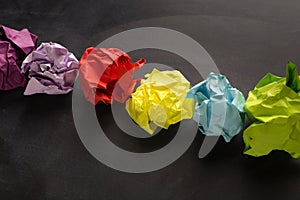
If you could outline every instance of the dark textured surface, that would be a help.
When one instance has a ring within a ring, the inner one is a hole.
[[[34,200],[46,199],[53,200],[81,199],[85,200],[120,199],[170,199],[174,200],[219,199],[300,199],[300,162],[290,158],[288,154],[281,152],[275,152],[266,157],[253,158],[242,155],[243,145],[241,134],[228,144],[221,139],[209,156],[201,160],[196,157],[204,136],[198,134],[191,147],[181,158],[171,165],[161,170],[145,174],[129,174],[116,171],[101,164],[90,155],[80,141],[73,122],[71,103],[72,95],[56,96],[37,95],[28,97],[22,96],[23,88],[0,93],[0,199],[7,200],[11,199]],[[18,29],[26,27],[39,36],[39,42],[51,40],[65,45],[79,58],[87,46],[94,46],[109,36],[127,29],[142,26],[158,26],[170,28],[180,31],[192,37],[205,47],[217,64],[221,73],[225,74],[234,86],[238,88],[246,95],[267,71],[283,76],[285,72],[285,62],[289,59],[300,65],[300,11],[300,3],[296,0],[292,1],[230,0],[225,1],[207,0],[189,0],[117,1],[113,0],[97,1],[0,1],[0,23]],[[169,136],[162,136],[147,142],[121,136],[122,132],[111,132],[110,139],[120,146],[128,145],[127,149],[137,149],[137,151],[150,151],[161,147],[174,137],[173,131],[176,127],[170,130]],[[181,66],[187,64],[183,60],[175,59],[174,55],[157,51],[131,53],[134,58],[144,56],[148,61],[159,62],[172,66]],[[96,109],[100,112],[99,121],[106,124],[107,131],[114,126],[109,107],[99,105]],[[192,72],[183,71],[193,84],[200,81],[199,77],[194,77]]]

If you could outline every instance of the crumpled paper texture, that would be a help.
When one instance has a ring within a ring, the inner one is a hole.
[[[130,99],[126,103],[126,109],[132,119],[142,128],[152,135],[159,126],[167,130],[171,124],[175,124],[184,119],[189,119],[193,116],[194,100],[185,98],[190,85],[189,81],[177,70],[169,71],[160,71],[155,69],[150,73],[145,75],[146,79],[141,81],[140,85],[132,95]]]
[[[223,136],[223,137],[227,143],[236,135],[240,132],[243,127],[244,123],[244,118],[245,114],[244,107],[245,99],[242,93],[237,89],[232,87],[226,77],[220,74],[214,73],[210,73],[205,80],[199,83],[190,89],[188,93],[188,98],[194,98],[196,103],[193,118],[198,124],[199,130],[204,134],[208,136]]]
[[[24,87],[26,83],[26,77],[22,74],[20,69],[22,62],[29,53],[35,49],[38,38],[37,36],[29,32],[28,29],[23,29],[20,31],[16,30],[0,25],[0,90],[9,90],[20,87]]]
[[[28,55],[21,66],[22,72],[28,76],[29,81],[25,90],[24,95],[30,95],[39,93],[54,94],[64,94],[68,93],[73,90],[73,85],[78,74],[79,70],[79,65],[78,61],[75,56],[64,47],[57,43],[50,42],[46,43],[43,43],[35,50]]]
[[[300,79],[296,69],[296,65],[291,62],[288,62],[286,68],[286,78],[276,76],[269,73],[259,81],[254,90],[250,91],[245,106],[248,117],[254,123],[247,128],[244,132],[245,154],[257,157],[269,154],[273,150],[283,150],[289,153],[293,158],[300,158]]]
[[[124,52],[118,49],[114,48],[95,48],[91,47],[86,49],[80,61],[80,80],[83,91],[86,99],[95,105],[99,102],[102,102],[106,104],[112,104],[113,101],[117,101],[121,103],[125,102],[131,94],[135,86],[141,79],[133,79],[132,77],[135,71],[139,70],[146,62],[146,60],[142,58],[135,63],[131,63],[131,58]]]

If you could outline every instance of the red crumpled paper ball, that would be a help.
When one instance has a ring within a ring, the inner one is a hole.
[[[136,84],[141,79],[133,79],[132,77],[135,71],[139,70],[147,61],[143,58],[131,64],[131,58],[124,52],[118,49],[114,48],[97,48],[91,47],[86,49],[80,60],[80,82],[86,99],[95,105],[100,101],[106,104],[112,104],[113,101],[117,101],[123,104],[131,94]]]

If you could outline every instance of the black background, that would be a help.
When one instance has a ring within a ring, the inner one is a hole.
[[[26,97],[22,95],[23,88],[0,93],[0,200],[19,199],[25,200],[42,199],[56,200],[71,199],[97,200],[101,199],[173,199],[300,199],[300,162],[283,152],[274,152],[267,156],[259,158],[248,157],[242,154],[244,147],[241,134],[233,139],[232,143],[226,144],[222,138],[207,158],[201,160],[196,157],[204,137],[199,133],[188,151],[179,159],[168,167],[155,172],[144,174],[130,174],[116,171],[100,163],[89,154],[78,137],[74,124],[72,114],[72,94],[57,96],[37,95]],[[0,24],[19,29],[26,27],[39,36],[39,42],[48,41],[58,42],[67,47],[79,58],[87,46],[95,46],[106,38],[126,29],[145,26],[154,26],[170,28],[183,32],[196,40],[205,47],[218,66],[221,73],[227,76],[233,85],[241,90],[246,96],[261,77],[270,72],[281,76],[285,76],[285,62],[290,60],[300,65],[300,4],[298,0],[273,1],[249,0],[228,0],[224,1],[208,0],[163,0],[143,1],[139,0],[125,1],[108,0],[104,1],[30,1],[14,0],[6,1],[0,0]],[[149,151],[162,147],[175,136],[176,126],[150,141],[134,139],[115,129],[109,106],[98,105],[96,109],[99,114],[99,122],[106,124],[107,134],[112,141],[122,147],[139,151]],[[170,53],[154,50],[135,51],[130,54],[135,60],[143,56],[150,62],[159,62],[179,69],[189,63]],[[193,85],[203,79],[194,76],[192,72],[181,70]]]

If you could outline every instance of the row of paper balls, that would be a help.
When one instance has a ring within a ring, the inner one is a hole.
[[[19,31],[0,25],[0,90],[9,90],[19,87],[27,86],[23,95],[30,95],[38,93],[55,94],[65,94],[71,92],[75,81],[79,74],[83,93],[87,100],[95,105],[99,102],[111,104],[115,101],[125,103],[128,114],[144,130],[151,134],[159,127],[166,129],[171,125],[179,122],[184,119],[193,118],[198,124],[200,132],[208,136],[222,136],[228,142],[243,129],[245,112],[253,124],[244,131],[245,153],[254,156],[268,155],[273,150],[283,150],[289,153],[294,158],[300,158],[300,81],[295,65],[289,61],[287,65],[287,78],[282,78],[269,74],[264,77],[249,94],[247,101],[239,90],[231,86],[225,76],[215,73],[209,74],[206,79],[191,88],[188,80],[178,70],[164,71],[154,70],[145,76],[145,79],[133,79],[133,74],[145,64],[146,60],[142,58],[136,62],[132,62],[130,57],[123,51],[113,48],[87,48],[79,62],[74,55],[61,45],[53,42],[43,43],[36,49],[37,37],[26,29]]]

